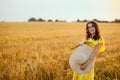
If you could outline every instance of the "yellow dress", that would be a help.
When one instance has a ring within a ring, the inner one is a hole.
[[[73,77],[72,80],[94,80],[94,68],[89,72],[84,74],[80,74],[76,72],[73,73]],[[102,43],[102,45],[99,51],[99,53],[102,52],[104,52],[105,49],[104,40],[102,36],[99,40],[95,40],[91,38],[87,39],[88,40],[84,39],[83,40],[85,43],[86,41],[86,45],[87,44],[93,48],[94,50],[95,48],[98,43]]]

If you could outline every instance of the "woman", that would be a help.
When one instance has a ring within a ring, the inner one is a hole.
[[[102,36],[100,34],[99,28],[97,23],[93,21],[91,21],[87,23],[86,26],[86,38],[82,40],[84,41],[80,42],[80,44],[75,47],[77,47],[81,45],[87,44],[93,48],[94,50],[90,56],[89,58],[84,64],[80,65],[80,69],[84,70],[92,61],[94,61],[98,53],[103,52],[105,49],[104,40]],[[71,80],[94,80],[94,68],[89,72],[84,74],[80,74],[75,72],[73,74],[73,79]]]

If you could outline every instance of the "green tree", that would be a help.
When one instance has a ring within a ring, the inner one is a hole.
[[[80,22],[79,18],[78,20],[77,18],[77,22]]]
[[[113,22],[120,23],[120,19],[115,19],[115,21]]]
[[[45,20],[41,18],[39,18],[38,21],[43,22],[45,22]]]
[[[53,20],[49,19],[48,22],[53,22]]]
[[[37,21],[36,18],[33,17],[29,19],[28,22],[32,22]]]

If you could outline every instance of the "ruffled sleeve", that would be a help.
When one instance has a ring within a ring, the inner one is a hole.
[[[84,38],[83,37],[82,42],[86,42],[86,38]]]
[[[98,43],[102,43],[102,45],[99,51],[100,53],[105,51],[105,44],[104,39],[105,38],[101,37],[98,42]]]

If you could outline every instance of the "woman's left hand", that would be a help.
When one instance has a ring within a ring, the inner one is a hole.
[[[83,63],[85,64],[81,64],[80,67],[81,70],[85,70],[88,65],[86,64],[88,63]]]

